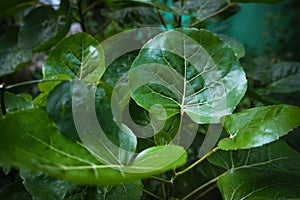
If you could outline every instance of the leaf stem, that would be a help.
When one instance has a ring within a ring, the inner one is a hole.
[[[167,180],[159,177],[153,176],[149,177],[156,180],[157,180],[164,183],[172,184],[173,182],[171,180]]]
[[[155,9],[157,10],[157,13],[162,24],[167,31],[168,29],[168,28],[162,16],[159,8]]]
[[[213,183],[217,181],[223,174],[213,179],[197,188],[190,193],[184,197],[183,196],[182,200],[186,200],[187,199],[199,191]],[[210,187],[209,189],[211,189]]]
[[[203,22],[204,21],[217,15],[221,13],[231,7],[235,5],[237,3],[230,3],[228,4],[222,8],[215,12],[201,19],[200,20],[193,23],[188,27],[192,27],[198,24]]]
[[[145,189],[143,189],[143,193],[144,192],[149,195],[157,199],[162,200],[164,199],[160,197]]]
[[[175,174],[172,178],[173,180],[177,178],[178,176],[182,175],[190,170],[203,161],[207,158],[214,153],[218,151],[218,149],[220,148],[216,147],[213,149],[205,155],[192,164],[188,167],[183,170],[176,173]]]
[[[0,96],[1,106],[1,111],[3,116],[6,115],[6,111],[5,100],[5,96],[4,96],[6,88],[6,84],[5,83],[1,83],[3,84],[0,84],[0,91],[1,89],[0,94],[1,92]]]
[[[10,89],[26,85],[34,84],[39,83],[45,82],[58,81],[68,81],[71,79],[40,79],[38,80],[34,80],[22,82],[6,86],[5,89],[7,89],[5,90]]]

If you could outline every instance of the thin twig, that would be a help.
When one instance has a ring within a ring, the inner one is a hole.
[[[1,103],[1,111],[3,116],[6,115],[6,109],[5,102],[5,98],[4,94],[5,96],[6,85],[7,84],[4,83],[0,84],[0,91],[1,89],[0,94],[1,92],[0,96],[1,95],[0,99]]]
[[[211,13],[213,14],[207,16],[203,18],[198,21],[197,21],[190,25],[190,27],[192,27],[198,24],[203,22],[204,21],[217,15],[221,13],[231,7],[235,5],[235,3],[230,3],[228,4],[219,10],[214,13]]]
[[[101,0],[97,0],[99,1],[96,1],[92,3],[84,10],[83,11],[82,13],[85,14],[90,10],[92,9],[100,3],[103,1]]]
[[[197,188],[190,193],[184,197],[183,196],[182,200],[186,200],[187,199],[199,191],[213,183],[217,181],[223,174],[213,179]]]
[[[159,8],[156,9],[160,20],[165,29],[168,30],[168,28],[162,16]]]
[[[162,200],[164,199],[156,195],[145,189],[143,189],[143,193],[144,192],[149,195],[157,199]]]
[[[213,149],[208,153],[199,159],[195,162],[185,169],[176,173],[175,174],[172,178],[174,181],[178,176],[182,175],[190,170],[203,161],[207,158],[214,153],[218,151],[218,147],[216,147]]]
[[[211,191],[217,187],[217,184],[215,184],[211,186],[197,196],[195,199],[199,199],[204,196]]]
[[[82,4],[81,6],[82,0],[78,0],[77,3],[79,15],[80,21],[79,22],[81,26],[82,31],[85,32],[86,32],[86,29],[84,23],[84,18],[82,10]]]
[[[164,179],[159,177],[153,176],[149,177],[156,180],[157,180],[161,182],[171,184],[172,182],[172,181]]]

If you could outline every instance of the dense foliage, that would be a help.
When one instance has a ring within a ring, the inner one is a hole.
[[[300,117],[299,98],[300,62],[283,60],[286,56],[270,59],[246,55],[244,46],[233,38],[207,30],[209,25],[226,19],[239,11],[239,3],[276,3],[281,0],[198,0],[165,1],[143,0],[106,0],[102,1],[64,0],[59,4],[33,0],[14,0],[0,2],[0,75],[1,79],[0,152],[1,179],[0,184],[0,199],[187,199],[300,199],[300,162],[299,131]],[[74,31],[74,24],[78,26],[81,31]]]

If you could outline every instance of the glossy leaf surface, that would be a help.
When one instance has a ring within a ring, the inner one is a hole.
[[[171,31],[160,34],[146,44],[142,49],[133,64],[129,75],[132,94],[132,98],[141,106],[149,111],[152,105],[159,104],[163,106],[166,112],[168,118],[179,113],[186,113],[191,119],[197,123],[205,123],[218,122],[220,117],[232,112],[245,93],[247,83],[244,72],[231,49],[221,40],[216,35],[204,30],[188,29],[184,28],[176,31]]]
[[[70,76],[74,79],[77,77],[81,80],[84,80],[90,82],[98,82],[105,70],[104,52],[102,48],[94,38],[85,33],[78,33],[65,39],[60,43],[56,47],[50,54],[43,67],[43,72],[44,78],[49,78],[55,75],[62,74],[66,74]]]
[[[273,105],[275,106],[258,107],[230,115],[226,116],[224,119],[225,122],[224,125],[227,131],[231,137],[222,139],[217,146],[221,149],[227,150],[244,149],[249,148],[256,147],[278,140],[281,136],[285,135],[300,124],[300,108],[294,106],[286,105]]]
[[[54,10],[51,6],[45,6],[39,7],[31,11],[25,18],[23,23],[24,23],[20,30],[19,36],[20,42],[20,47],[25,48],[33,49],[36,51],[40,51],[49,50],[52,46],[57,44],[68,32],[71,24],[71,18],[69,15],[69,1],[63,1],[64,3],[59,11]]]

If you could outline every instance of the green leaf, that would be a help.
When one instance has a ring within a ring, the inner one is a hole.
[[[127,7],[129,8],[125,8],[109,11],[111,10],[102,10],[101,14],[105,16],[107,18],[119,22],[120,26],[127,27],[129,26],[127,25],[136,26],[146,26],[144,25],[151,26],[157,26],[161,24],[159,18],[155,12],[151,9],[143,7]]]
[[[294,62],[282,62],[280,63],[272,64],[269,73],[269,75],[271,70],[271,76],[272,80],[269,84],[268,82],[267,88],[268,92],[277,93],[288,93],[300,91],[300,63]]]
[[[0,38],[0,76],[6,75],[14,72],[19,68],[22,66],[31,59],[32,55],[31,49],[27,49],[21,48],[18,44],[18,36],[19,28],[13,27],[15,28],[10,28],[4,36]]]
[[[240,42],[233,38],[226,35],[223,35],[219,34],[218,36],[229,46],[231,47],[235,54],[238,59],[239,59],[245,56],[246,53],[244,45],[240,43]]]
[[[224,118],[225,123],[224,124],[225,127],[230,136],[229,138],[225,138],[220,141],[218,145],[219,148],[225,150],[244,149],[249,148],[256,147],[278,140],[281,136],[285,135],[300,124],[300,108],[294,106],[288,105],[273,105],[275,106],[258,107],[251,109],[246,110],[241,112],[229,115]]]
[[[61,41],[50,54],[43,67],[43,72],[44,78],[48,78],[58,74],[69,74],[74,80],[77,76],[80,80],[84,80],[90,82],[98,82],[105,71],[105,67],[104,52],[102,48],[94,38],[85,33],[78,33],[69,37]]]
[[[5,96],[4,98],[6,110],[7,112],[11,112],[19,110],[30,109],[28,108],[33,108],[33,103],[30,95],[24,95],[26,94],[20,95],[16,95],[12,93],[8,92],[5,92]]]
[[[102,198],[101,196],[100,200],[114,200],[118,199],[123,200],[140,200],[143,192],[143,186],[141,182],[139,180],[138,182],[123,184],[116,186],[111,186],[99,188],[98,190],[102,189],[101,190]]]
[[[107,0],[107,3],[111,4],[114,6],[118,6],[122,7],[131,6],[129,7],[136,6],[140,6],[153,8],[163,10],[170,12],[174,14],[178,14],[178,12],[177,12],[169,6],[168,5],[157,0],[128,0],[124,1],[120,0]]]
[[[167,119],[179,113],[186,113],[195,123],[204,123],[219,122],[221,117],[232,112],[246,91],[247,83],[244,72],[232,50],[221,40],[215,35],[205,30],[200,30],[183,28],[176,31],[169,31],[158,35],[144,45],[139,54],[132,65],[129,75],[132,98],[142,107],[149,111],[152,105],[158,104],[163,106],[166,111]]]
[[[33,197],[33,199],[40,200],[51,200],[55,199],[60,200],[71,200],[94,199],[100,200],[129,199],[139,199],[142,194],[142,185],[141,181],[138,181],[130,183],[122,184],[114,186],[94,186],[78,185],[67,181],[62,179],[58,179],[50,177],[46,174],[39,172],[34,172],[27,170],[21,170],[21,176],[23,180],[23,184]]]
[[[186,160],[186,154],[183,148],[171,145],[167,146],[159,146],[148,149],[138,154],[136,158],[132,160],[132,165],[125,166],[123,165],[105,165],[100,163],[87,149],[88,148],[78,143],[72,142],[61,135],[53,125],[53,123],[44,111],[39,109],[31,109],[17,112],[13,114],[7,114],[4,119],[0,119],[1,136],[0,145],[0,163],[24,168],[32,170],[41,170],[52,176],[81,184],[96,185],[109,185],[132,181],[148,177],[152,175],[166,171],[184,164]]]
[[[47,175],[40,172],[32,172],[28,170],[21,170],[20,175],[23,180],[23,183],[26,189],[33,197],[33,199],[40,200],[50,200],[67,199],[68,195],[69,195],[75,192],[78,187],[75,183],[71,183],[65,180],[57,179],[50,177]]]
[[[8,1],[1,1],[0,4],[0,18],[5,16],[12,15],[16,14],[18,11],[30,6],[31,6],[37,3],[37,0],[12,0]]]
[[[72,78],[66,74],[59,74],[50,78],[49,81],[42,82],[38,84],[38,87],[41,93],[34,99],[34,105],[37,107],[46,107],[47,105],[47,99],[50,92],[51,91],[60,83],[63,81],[61,80],[67,80]],[[53,81],[51,80],[52,78],[53,80]]]
[[[101,79],[108,84],[113,87],[114,87],[117,82],[118,82],[120,78],[127,74],[129,70],[132,63],[137,55],[138,52],[136,51],[134,52],[126,53],[115,60],[107,67]]]
[[[108,138],[107,143],[112,142],[112,146],[117,146],[117,149],[114,154],[118,158],[123,155],[125,157],[121,160],[125,163],[129,162],[131,153],[136,151],[136,138],[131,132],[124,129],[120,125],[120,127],[114,122],[113,117],[111,110],[111,98],[112,88],[107,85],[103,83],[98,85],[96,91],[90,93],[95,95],[94,103],[95,105],[96,120],[98,120],[94,122],[99,124],[102,130],[104,135]],[[74,121],[74,114],[73,110],[74,106],[77,102],[73,97],[73,92],[74,82],[64,81],[55,87],[50,93],[48,97],[47,111],[49,115],[56,123],[59,130],[66,136],[74,140],[79,140],[78,123],[76,128],[76,123],[78,120]],[[91,107],[90,103],[84,102],[84,98],[80,98],[78,104],[82,106],[76,109],[81,109],[80,113],[81,116],[85,115],[86,111]],[[86,146],[89,144],[96,145],[95,149],[99,149],[103,144],[99,143],[95,143],[95,139],[93,137],[92,141],[85,141]],[[119,152],[119,148],[125,149],[126,151],[131,152],[126,156]],[[92,117],[94,113],[87,113],[91,115],[89,117],[87,114],[86,118],[81,118],[84,120],[88,119],[91,121]],[[112,150],[108,151],[108,160],[110,159]],[[98,152],[104,157],[104,152]],[[85,91],[82,87],[80,91]],[[89,97],[89,94],[85,95]],[[82,125],[86,127],[86,124]],[[104,141],[107,138],[103,138]]]
[[[19,44],[21,48],[29,49],[33,49],[36,51],[42,51],[49,50],[53,46],[57,44],[68,32],[71,24],[71,18],[69,9],[69,5],[65,6],[63,6],[64,10],[66,6],[67,9],[62,11],[62,9],[56,11],[52,7],[48,6],[44,6],[36,8],[29,13],[25,18],[23,23],[24,23],[20,30],[19,37]],[[67,5],[69,1],[64,1]]]
[[[218,186],[222,193],[224,199],[231,199],[236,200],[245,199],[249,200],[266,199],[298,199],[300,195],[299,189],[300,185],[298,181],[300,177],[300,155],[285,143],[280,141],[279,141],[261,147],[247,150],[229,151],[220,151],[208,158],[211,163],[223,168],[227,171],[218,177]]]
[[[240,10],[240,7],[229,0],[217,0],[211,1],[203,0],[199,0],[197,1],[188,1],[185,5],[183,9],[187,11],[185,12],[191,13],[191,27],[202,27],[205,23],[221,21],[231,16],[236,13]]]

